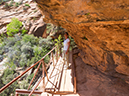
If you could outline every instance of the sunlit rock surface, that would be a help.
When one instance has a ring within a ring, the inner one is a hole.
[[[47,26],[43,26],[46,24],[43,21],[43,16],[42,16],[40,11],[35,2],[30,2],[33,0],[15,0],[15,2],[19,2],[23,1],[23,3],[19,5],[17,6],[19,7],[15,7],[15,3],[12,4],[14,5],[9,8],[4,8],[5,4],[1,4],[0,7],[0,35],[1,33],[5,33],[7,32],[6,28],[7,24],[8,24],[12,21],[10,20],[14,17],[19,19],[18,20],[22,21],[22,23],[26,30],[28,30],[29,35],[30,34],[35,34],[33,35],[40,37],[38,36],[42,36],[42,35],[45,31],[45,27]],[[7,2],[9,5],[11,1],[8,1],[10,2]],[[27,4],[30,6],[25,6],[25,4]]]

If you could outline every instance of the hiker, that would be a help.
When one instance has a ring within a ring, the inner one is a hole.
[[[69,36],[67,32],[66,31],[64,35],[65,39],[63,43],[64,47],[63,48],[63,57],[65,65],[65,68],[68,69],[69,65],[69,51],[70,43],[70,39],[68,38]]]

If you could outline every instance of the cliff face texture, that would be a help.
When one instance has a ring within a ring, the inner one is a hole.
[[[45,15],[44,21],[46,22],[50,22],[61,26],[64,28],[66,28],[68,32],[74,39],[79,48],[83,51],[79,53],[80,56],[86,64],[90,65],[97,69],[103,73],[110,76],[117,77],[123,80],[127,83],[129,83],[129,0],[36,0],[40,8],[43,15]]]

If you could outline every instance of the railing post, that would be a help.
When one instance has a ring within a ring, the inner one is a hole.
[[[57,64],[58,56],[58,49],[56,47],[56,62]]]
[[[18,91],[17,93],[16,91],[15,96],[19,96]]]
[[[43,92],[45,92],[45,70],[44,66],[45,68],[44,63],[44,59],[42,62],[42,70],[43,82]]]
[[[53,51],[52,53],[52,58],[53,66],[55,66],[54,60]]]
[[[29,91],[29,87],[30,88],[33,81],[34,80],[37,73],[40,67],[41,63],[42,62],[40,62],[34,75],[32,79],[28,88]]]
[[[61,57],[62,56],[61,47],[59,49],[59,56]]]
[[[58,62],[59,56],[59,51],[57,47],[56,48],[56,64]]]

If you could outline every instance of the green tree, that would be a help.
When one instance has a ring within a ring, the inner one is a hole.
[[[63,36],[59,35],[58,39],[53,40],[56,42],[55,45],[56,47],[57,45],[56,51],[58,55],[60,54],[61,56],[61,51],[62,43],[63,39],[62,41],[62,37]]]
[[[20,31],[20,29],[22,26],[22,22],[21,22],[16,18],[12,18],[11,22],[7,25],[7,34],[8,36],[12,36]]]

